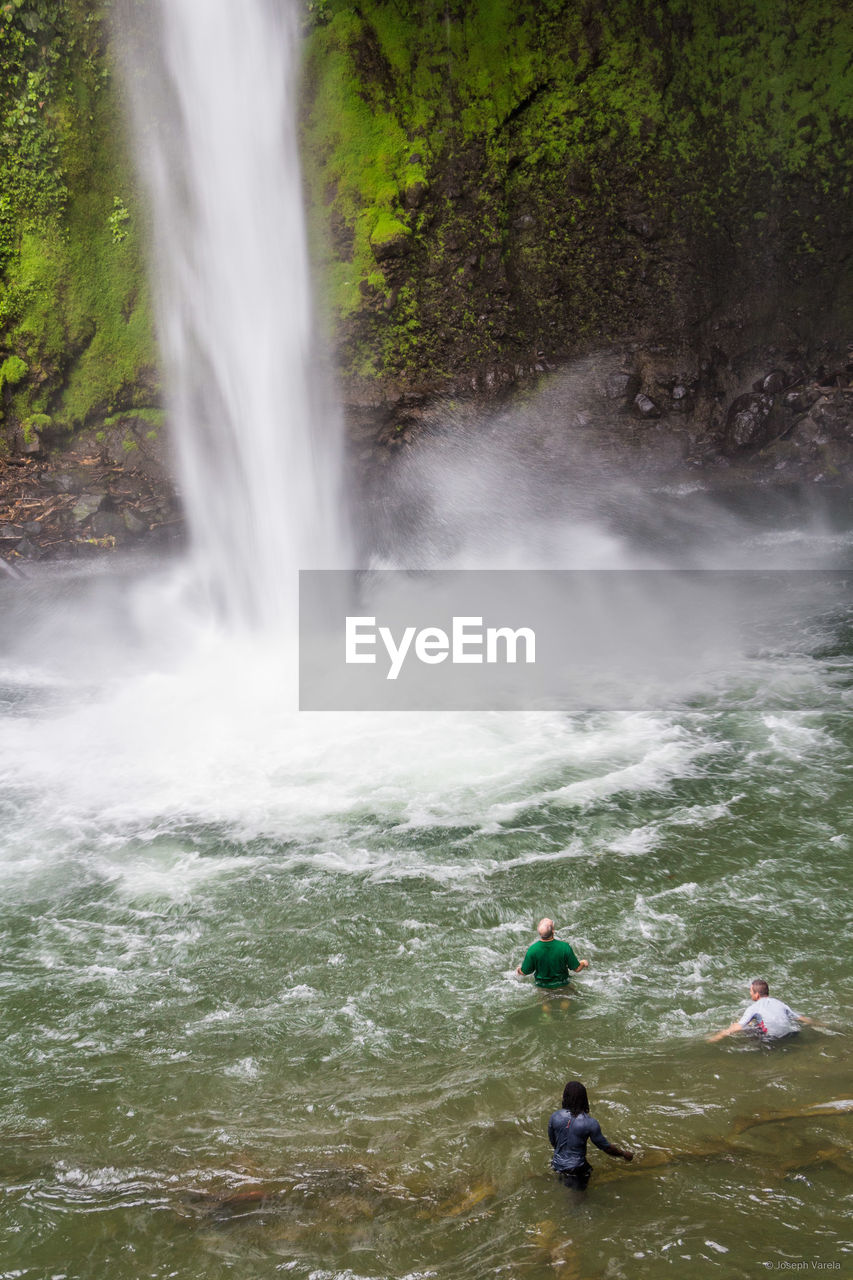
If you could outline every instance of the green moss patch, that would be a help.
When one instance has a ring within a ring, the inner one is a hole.
[[[72,430],[116,408],[150,400],[157,365],[149,291],[143,259],[136,187],[124,144],[121,107],[107,57],[102,15],[82,0],[13,0],[0,10],[0,70],[5,88],[0,98],[6,133],[13,129],[20,151],[3,161],[4,194],[0,206],[0,265],[5,279],[0,308],[0,345],[27,364],[27,376],[15,387],[11,411],[20,423],[48,413],[57,429]]]
[[[793,288],[822,252],[831,261],[836,241],[827,224],[844,225],[850,182],[849,136],[853,29],[832,0],[806,0],[796,5],[776,0],[616,0],[579,6],[559,0],[427,0],[415,7],[384,0],[324,0],[322,23],[310,33],[306,54],[305,150],[314,240],[328,322],[342,334],[344,372],[440,379],[448,369],[522,357],[540,346],[555,350],[627,333],[695,324],[730,292],[766,289],[769,255]],[[406,289],[406,306],[388,305]]]

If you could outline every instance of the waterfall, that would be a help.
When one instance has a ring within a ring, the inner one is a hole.
[[[343,564],[340,506],[340,432],[337,412],[324,401],[318,373],[296,122],[300,69],[299,27],[293,0],[145,0],[125,6],[122,22],[138,149],[152,204],[154,261],[159,290],[158,325],[182,493],[196,565],[215,608],[230,624],[277,625],[292,615],[297,569]]]

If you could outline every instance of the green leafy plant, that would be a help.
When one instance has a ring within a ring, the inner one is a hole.
[[[113,208],[108,217],[108,223],[111,231],[113,242],[117,244],[121,243],[127,239],[129,233],[130,213],[124,202],[119,196],[115,196],[113,202]]]

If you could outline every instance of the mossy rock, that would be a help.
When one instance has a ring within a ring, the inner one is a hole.
[[[391,258],[401,257],[406,251],[411,237],[409,229],[404,223],[392,218],[386,218],[377,223],[370,236],[370,244],[377,262],[381,263]]]
[[[14,355],[6,358],[0,365],[0,393],[5,386],[15,387],[27,376],[28,366],[20,357]]]
[[[40,437],[49,433],[53,424],[50,416],[46,414],[33,414],[21,422],[21,431],[25,444],[29,445],[33,443],[36,437]]]

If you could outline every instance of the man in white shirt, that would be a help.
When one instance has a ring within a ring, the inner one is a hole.
[[[800,1030],[798,1023],[811,1024],[812,1020],[796,1013],[780,1000],[770,997],[768,982],[757,978],[750,983],[751,1004],[740,1019],[731,1024],[728,1028],[708,1037],[709,1042],[715,1042],[740,1031],[751,1029],[755,1030],[761,1038],[778,1039]]]

